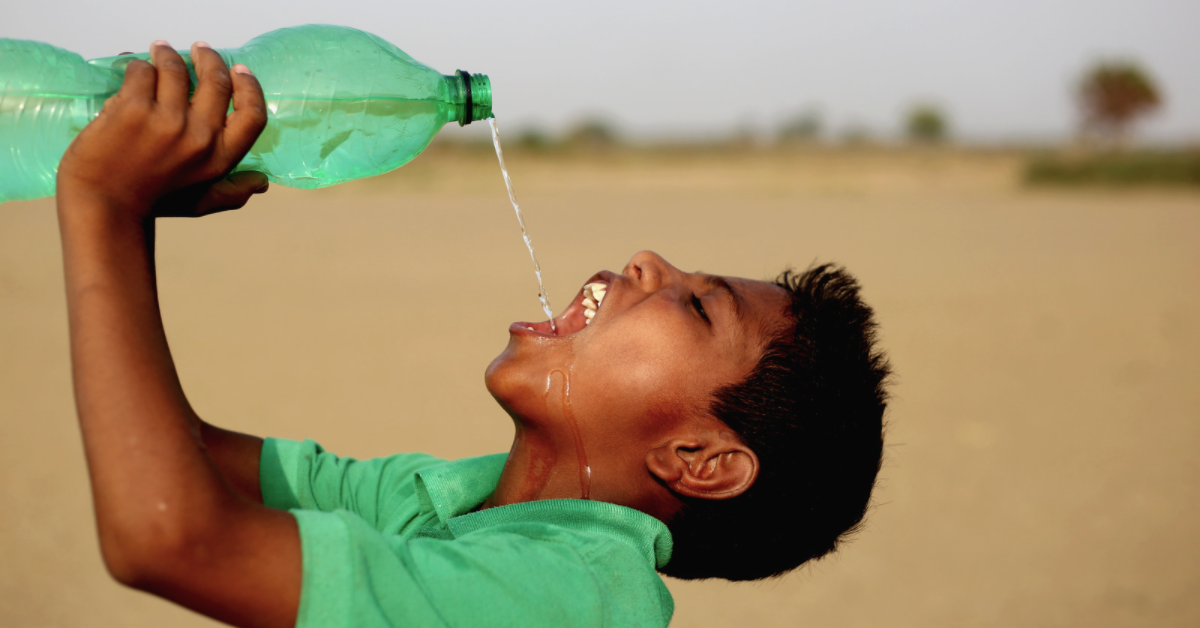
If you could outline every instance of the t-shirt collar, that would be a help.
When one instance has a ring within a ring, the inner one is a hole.
[[[672,549],[672,538],[665,524],[653,517],[634,509],[606,502],[577,499],[541,500],[491,508],[473,513],[495,490],[508,454],[494,455],[462,459],[427,468],[417,473],[414,482],[422,511],[433,511],[441,522],[457,537],[488,527],[510,523],[538,522],[561,526],[576,531],[606,534],[619,538],[640,550],[650,563],[661,569],[669,561]]]
[[[418,471],[414,480],[417,495],[423,511],[433,510],[444,525],[454,518],[472,511],[486,500],[495,490],[507,458],[507,454],[495,454],[486,456],[465,458],[441,464]]]

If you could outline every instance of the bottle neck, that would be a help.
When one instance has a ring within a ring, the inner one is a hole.
[[[490,81],[486,75],[478,74],[472,74],[459,70],[454,74],[445,77],[450,87],[451,102],[458,106],[456,119],[462,127],[475,121],[493,117],[492,108],[492,97]]]

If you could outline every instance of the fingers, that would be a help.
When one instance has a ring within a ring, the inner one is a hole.
[[[246,155],[267,123],[267,110],[262,89],[257,79],[245,65],[238,64],[230,71],[221,55],[200,41],[190,50],[197,76],[196,95],[189,101],[189,74],[182,57],[165,42],[157,41],[152,45],[150,55],[154,65],[138,60],[129,62],[121,92],[125,100],[139,99],[144,105],[129,110],[162,145],[163,169],[178,171],[167,190],[181,190],[203,182],[221,178],[232,170]],[[244,185],[253,186],[248,190],[225,181],[210,185],[211,192],[199,187],[190,198],[203,201],[192,205],[206,213],[239,207],[267,181],[257,174]],[[227,115],[231,99],[234,111]]]
[[[188,105],[190,78],[187,68],[179,54],[166,42],[161,40],[154,42],[151,46],[150,55],[158,74],[156,99],[158,103],[174,111],[185,112]]]
[[[258,172],[247,171],[236,173],[212,185],[196,204],[196,216],[200,216],[243,207],[253,195],[265,192],[269,185],[266,176]]]
[[[192,100],[193,114],[216,132],[223,130],[232,90],[232,84],[229,71],[221,55],[203,42],[196,42],[190,51],[197,77],[197,87]]]
[[[226,160],[230,160],[229,168],[240,161],[250,149],[267,123],[267,111],[262,89],[257,79],[245,65],[234,64],[231,75],[233,94],[232,98],[234,110],[226,119],[222,142]]]
[[[155,97],[157,81],[157,72],[154,66],[147,62],[136,58],[130,62],[126,68],[123,82],[118,94],[122,101],[153,101]]]

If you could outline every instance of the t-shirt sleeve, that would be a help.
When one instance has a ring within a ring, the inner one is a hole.
[[[468,535],[452,541],[428,538],[404,539],[375,532],[366,522],[349,512],[324,513],[294,510],[300,528],[303,558],[303,582],[297,627],[451,626],[456,627],[523,626],[599,626],[603,620],[603,597],[594,575],[574,548],[566,542],[531,538],[515,533],[491,532],[485,535]]]
[[[329,512],[340,509],[355,513],[377,528],[381,522],[395,516],[394,509],[414,497],[413,475],[422,469],[443,463],[441,459],[422,453],[401,454],[361,461],[327,452],[311,439],[302,442],[268,438],[264,440],[260,458],[260,483],[264,504],[276,508],[314,510]]]

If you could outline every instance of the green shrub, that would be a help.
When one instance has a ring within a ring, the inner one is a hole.
[[[1035,185],[1101,185],[1122,186],[1145,185],[1200,185],[1200,152],[1167,152],[1109,153],[1075,157],[1048,156],[1036,157],[1029,160],[1024,173],[1026,182]]]

